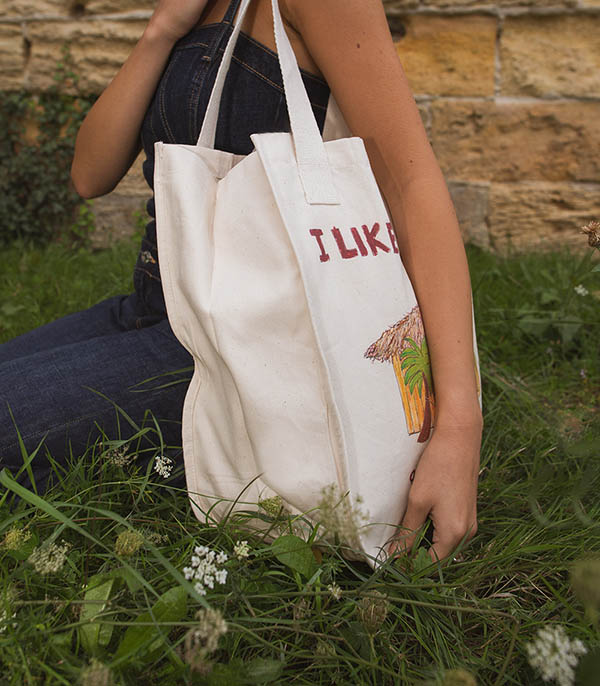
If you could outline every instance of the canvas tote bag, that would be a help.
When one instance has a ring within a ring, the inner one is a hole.
[[[276,1],[272,0],[275,34],[292,132],[252,134],[253,152],[245,157],[214,149],[220,98],[236,41],[250,0],[244,0],[221,63],[197,145],[155,143],[155,184],[158,249],[168,317],[177,338],[194,358],[195,369],[184,404],[182,427],[186,481],[194,512],[203,521],[217,521],[231,510],[258,510],[257,501],[279,495],[289,512],[318,520],[322,488],[332,484],[369,518],[353,545],[374,569],[387,557],[384,547],[396,531],[406,507],[410,478],[434,425],[435,406],[424,331],[416,299],[400,257],[392,224],[368,161],[362,138],[349,137],[323,142]]]

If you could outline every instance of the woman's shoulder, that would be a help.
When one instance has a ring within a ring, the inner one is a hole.
[[[318,21],[324,17],[330,17],[343,23],[346,18],[351,18],[355,21],[361,18],[373,18],[373,12],[381,13],[383,9],[383,0],[278,0],[282,17],[293,29],[300,31],[303,24],[312,20]]]

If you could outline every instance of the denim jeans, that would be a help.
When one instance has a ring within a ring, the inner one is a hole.
[[[74,457],[80,457],[89,445],[102,436],[101,429],[109,440],[130,438],[137,429],[117,411],[117,406],[125,411],[136,425],[154,429],[154,424],[146,411],[150,410],[158,422],[165,448],[162,452],[176,459],[180,453],[181,413],[191,371],[180,371],[193,365],[191,357],[174,336],[166,317],[152,325],[138,328],[137,294],[118,296],[105,300],[86,310],[69,315],[18,337],[0,346],[0,465],[16,473],[23,463],[17,429],[29,454],[45,439],[32,464],[36,483],[45,484],[52,469],[46,451],[61,465],[72,451]],[[161,449],[161,438],[152,430],[140,441],[149,458]],[[29,486],[28,478],[24,474],[20,481]]]
[[[84,311],[72,314],[0,345],[0,467],[7,466],[15,473],[22,464],[17,428],[29,453],[43,440],[43,449],[39,450],[32,465],[36,479],[44,482],[52,469],[45,449],[61,464],[71,452],[77,458],[101,435],[100,427],[109,440],[130,437],[136,430],[115,407],[119,407],[139,426],[149,410],[157,420],[169,455],[180,455],[182,407],[191,372],[177,372],[194,364],[190,355],[177,341],[167,320],[159,269],[154,216],[154,199],[147,204],[151,220],[147,226],[134,271],[134,294],[112,297]],[[154,142],[196,144],[216,75],[240,0],[233,0],[221,22],[198,27],[182,38],[174,47],[144,119],[140,133],[145,154],[144,177],[153,189]],[[215,148],[243,155],[252,151],[251,133],[290,130],[277,54],[242,32],[236,45],[221,101]],[[329,95],[327,82],[301,69],[302,77],[318,123],[323,128]],[[158,443],[158,435],[149,434],[145,441],[149,448]]]

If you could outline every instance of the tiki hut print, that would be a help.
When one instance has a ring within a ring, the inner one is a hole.
[[[418,442],[424,442],[429,438],[434,418],[434,398],[432,377],[422,318],[417,304],[405,317],[384,331],[382,335],[364,353],[364,357],[383,362],[392,362],[400,391],[409,434],[419,433]]]

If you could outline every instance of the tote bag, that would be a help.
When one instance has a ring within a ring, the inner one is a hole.
[[[155,143],[155,185],[158,249],[167,313],[175,335],[194,358],[195,367],[183,409],[182,432],[187,488],[194,512],[203,521],[217,521],[235,510],[259,511],[257,502],[278,495],[289,512],[317,521],[324,486],[346,497],[346,508],[364,513],[366,520],[350,546],[375,569],[387,557],[384,547],[395,533],[405,511],[412,473],[435,424],[435,405],[422,320],[413,289],[402,263],[391,221],[371,169],[363,141],[356,136],[323,142],[276,1],[272,0],[275,35],[292,132],[251,134],[254,149],[247,157],[213,149],[220,99],[234,47],[250,0],[244,0],[224,54],[196,146]],[[330,114],[339,112],[332,101]]]

